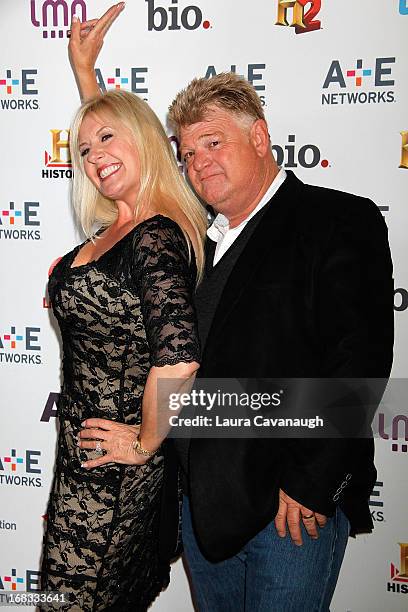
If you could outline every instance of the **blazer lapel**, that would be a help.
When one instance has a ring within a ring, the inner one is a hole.
[[[227,281],[217,307],[204,349],[204,358],[211,350],[211,345],[221,332],[224,324],[239,299],[247,284],[258,268],[265,260],[266,253],[279,243],[282,238],[281,228],[288,219],[292,208],[298,201],[298,196],[303,184],[291,171],[287,171],[287,178],[268,204],[264,215],[255,229],[246,246],[237,261]]]

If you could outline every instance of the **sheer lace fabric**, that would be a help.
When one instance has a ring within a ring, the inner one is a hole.
[[[60,423],[55,474],[49,502],[47,528],[44,538],[42,573],[44,589],[67,593],[70,600],[66,606],[58,605],[58,609],[86,612],[103,610],[144,611],[169,581],[169,565],[159,561],[158,541],[164,457],[160,453],[142,467],[111,464],[87,471],[80,466],[83,461],[97,457],[96,452],[78,449],[75,438],[85,418],[98,417],[133,424],[141,423],[141,404],[144,387],[150,367],[199,360],[200,351],[192,299],[195,277],[195,265],[189,263],[187,243],[179,227],[168,218],[158,215],[137,226],[95,262],[71,268],[81,245],[63,257],[54,269],[49,282],[49,296],[61,331],[63,360],[63,381],[58,408]]]

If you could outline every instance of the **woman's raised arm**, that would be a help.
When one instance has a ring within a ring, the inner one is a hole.
[[[94,69],[96,60],[103,45],[105,35],[108,30],[125,6],[125,2],[121,2],[111,7],[100,19],[94,19],[81,23],[77,17],[74,17],[71,26],[71,34],[68,48],[70,61],[77,83],[81,99],[84,102],[100,94],[100,90],[97,83]]]

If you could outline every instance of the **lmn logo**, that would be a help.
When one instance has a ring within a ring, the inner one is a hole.
[[[41,29],[43,38],[62,38],[68,35],[68,28],[74,15],[80,17],[81,21],[86,21],[86,4],[84,0],[73,0],[71,3],[64,0],[30,0],[31,22],[34,26]]]
[[[321,0],[278,0],[278,11],[276,25],[295,27],[295,33],[298,34],[314,31],[321,29],[321,21],[314,19],[321,10]],[[288,23],[288,14],[290,8],[292,12],[292,23]],[[310,5],[307,11],[305,12],[306,5]]]

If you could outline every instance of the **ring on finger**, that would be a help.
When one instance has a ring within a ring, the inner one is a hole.
[[[312,514],[305,516],[306,515],[302,515],[302,519],[305,520],[315,519],[315,516],[313,512]]]
[[[97,439],[95,449],[98,454],[103,454],[103,450],[101,445],[101,441]]]

